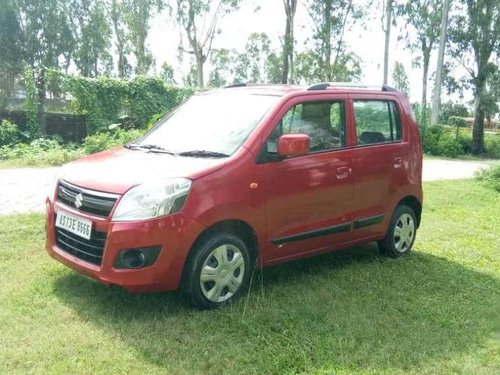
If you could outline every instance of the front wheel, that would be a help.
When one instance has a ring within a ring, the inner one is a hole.
[[[204,238],[194,247],[186,265],[183,291],[194,305],[200,309],[215,308],[221,305],[235,300],[247,286],[250,273],[250,254],[244,242],[236,236],[226,233],[212,233]]]
[[[387,256],[395,258],[409,252],[413,245],[416,233],[416,217],[414,211],[409,207],[405,205],[400,205],[395,209],[385,238],[378,242],[378,245],[381,252]]]

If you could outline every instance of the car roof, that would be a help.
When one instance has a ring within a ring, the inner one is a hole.
[[[399,93],[399,91],[392,87],[385,85],[371,85],[356,83],[332,82],[324,82],[322,83],[314,84],[309,86],[303,85],[269,84],[240,83],[227,86],[221,90],[231,90],[253,94],[283,96],[287,94],[294,93],[319,92],[328,90],[345,93],[365,93],[380,94],[381,92],[388,93]]]

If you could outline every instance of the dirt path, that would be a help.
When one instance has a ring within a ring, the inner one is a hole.
[[[493,162],[489,161],[467,161],[453,160],[432,159],[428,160],[424,160],[423,171],[423,181],[443,180],[458,179],[471,178],[474,176],[475,172],[488,167]]]
[[[0,169],[0,214],[24,213],[29,212],[44,212],[44,206],[45,198],[54,181],[55,176],[58,168],[55,167],[51,168],[30,168]],[[471,178],[477,170],[487,167],[492,162],[472,161],[464,161],[433,159],[431,160],[424,160],[423,175],[423,181],[451,179]]]
[[[22,213],[29,212],[43,212],[45,208],[45,198],[55,178],[56,172],[59,168],[55,167],[53,168],[26,168],[4,169],[0,169],[0,214]]]

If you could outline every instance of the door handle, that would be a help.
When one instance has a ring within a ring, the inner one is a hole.
[[[336,171],[336,175],[337,179],[344,179],[348,177],[352,172],[352,169],[348,167],[337,167]]]
[[[393,167],[396,168],[401,168],[403,164],[403,158],[401,157],[395,157],[393,160]]]

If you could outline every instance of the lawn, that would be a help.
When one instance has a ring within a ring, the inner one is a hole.
[[[500,195],[470,180],[426,183],[423,222],[412,254],[397,260],[382,258],[372,245],[273,267],[257,273],[250,293],[234,305],[215,311],[194,311],[177,293],[132,294],[115,287],[106,287],[79,275],[52,260],[43,250],[44,228],[42,215],[0,216],[0,374],[46,373],[65,374],[270,374],[295,373],[318,374],[432,374],[443,373],[466,374],[500,374]]]

